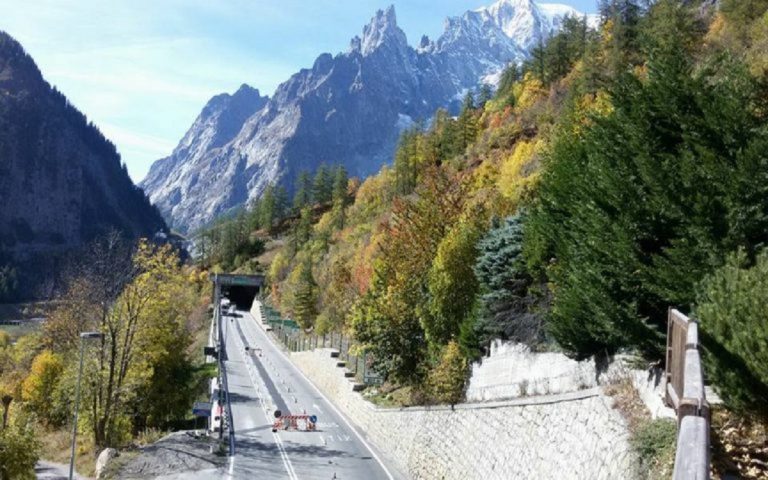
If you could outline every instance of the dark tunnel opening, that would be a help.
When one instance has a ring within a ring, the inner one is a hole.
[[[229,299],[232,304],[236,305],[239,310],[250,310],[252,304],[259,292],[259,287],[251,286],[229,286],[225,287],[222,287],[222,294]]]

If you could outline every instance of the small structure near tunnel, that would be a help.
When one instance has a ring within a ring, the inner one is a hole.
[[[211,274],[210,278],[214,285],[214,299],[220,299],[222,295],[228,298],[232,304],[236,305],[239,310],[250,310],[254,300],[261,292],[264,284],[265,279],[264,275],[224,274]]]

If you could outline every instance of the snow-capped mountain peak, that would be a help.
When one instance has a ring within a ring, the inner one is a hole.
[[[582,18],[584,14],[567,5],[551,3],[538,3],[531,0],[500,0],[487,7],[483,7],[474,11],[484,23],[493,25],[500,29],[504,34],[524,50],[528,50],[558,31],[565,17],[573,17]],[[597,15],[587,15],[587,21],[593,28],[596,24]]]
[[[484,83],[494,83],[508,63],[525,61],[532,47],[556,32],[567,15],[582,16],[570,7],[552,4],[538,4],[530,0],[500,0],[490,6],[447,19],[443,34],[434,42],[424,36],[416,46],[408,45],[405,34],[398,26],[394,6],[378,11],[363,29],[362,35],[353,37],[348,51],[334,56],[326,53],[319,56],[312,67],[300,70],[279,86],[271,98],[262,97],[258,91],[246,86],[233,95],[222,94],[212,99],[170,156],[156,162],[141,185],[175,228],[184,231],[194,230],[221,214],[259,197],[269,183],[281,183],[290,191],[298,172],[315,170],[321,162],[343,164],[351,175],[365,176],[379,170],[382,164],[390,162],[401,132],[415,121],[427,121],[439,107],[456,112],[465,93]]]

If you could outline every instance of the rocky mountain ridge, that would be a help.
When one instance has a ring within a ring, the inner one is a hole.
[[[211,100],[171,155],[156,162],[141,185],[171,224],[182,231],[192,231],[229,210],[243,206],[260,195],[267,185],[281,182],[291,189],[291,182],[301,170],[313,171],[321,164],[343,164],[352,175],[365,176],[374,172],[390,160],[401,132],[415,123],[427,121],[439,107],[456,110],[465,93],[497,75],[507,64],[524,60],[532,47],[556,32],[565,15],[582,15],[568,6],[536,3],[531,0],[501,0],[490,6],[447,19],[444,32],[435,42],[423,37],[418,47],[410,46],[403,31],[398,27],[394,6],[378,11],[360,35],[353,37],[348,50],[335,56],[326,53],[319,56],[311,68],[301,70],[278,87],[274,95],[268,99],[246,85],[226,101]],[[242,106],[238,96],[245,89],[257,97]],[[239,114],[216,115],[212,103],[220,104],[222,113],[237,108]],[[240,119],[250,112],[237,130],[234,119]]]
[[[15,265],[20,279],[19,290],[25,295],[33,297],[50,293],[33,291],[48,283],[54,274],[56,258],[111,229],[118,229],[130,237],[151,236],[167,228],[159,212],[151,204],[140,188],[133,184],[114,146],[59,92],[47,83],[33,60],[11,36],[0,30],[0,199],[0,266]]]

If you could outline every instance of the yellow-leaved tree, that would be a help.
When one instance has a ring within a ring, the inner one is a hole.
[[[67,412],[59,403],[52,401],[63,374],[65,366],[62,356],[49,350],[44,350],[34,358],[29,375],[24,380],[21,387],[22,399],[28,407],[32,409],[45,424],[52,426],[58,426],[66,421]]]
[[[119,446],[147,427],[163,427],[172,421],[181,418],[190,406],[193,368],[186,351],[192,339],[186,322],[197,300],[195,278],[185,271],[174,249],[170,245],[158,246],[144,240],[133,246],[121,239],[119,234],[112,233],[94,242],[85,260],[76,268],[58,308],[51,315],[45,327],[45,343],[55,353],[61,355],[65,364],[61,390],[69,403],[73,400],[81,341],[78,332],[97,331],[104,335],[99,339],[85,340],[80,411],[80,428],[90,431],[97,447]],[[34,390],[30,381],[30,395]]]

